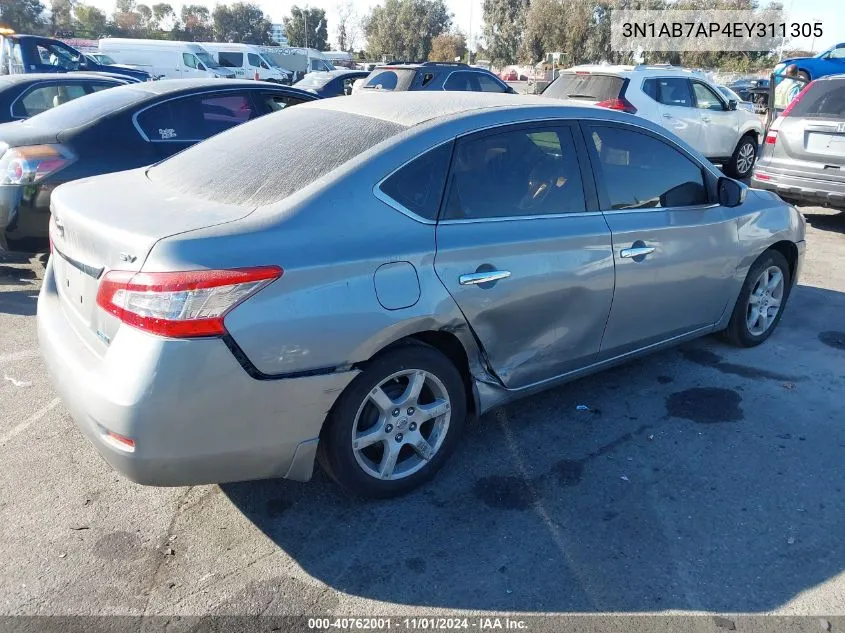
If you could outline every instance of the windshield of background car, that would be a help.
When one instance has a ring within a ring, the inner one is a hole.
[[[582,99],[594,101],[601,101],[619,98],[625,80],[619,76],[587,73],[563,73],[544,90],[543,96],[561,99]]]
[[[265,62],[269,67],[278,69],[282,67],[273,60],[273,58],[269,55],[265,55],[261,54],[263,55],[259,55],[259,58]]]
[[[150,168],[147,173],[150,180],[181,194],[226,203],[254,207],[276,203],[303,188],[381,142],[403,131],[405,127],[390,121],[343,112],[298,106],[265,116],[212,137]],[[274,149],[269,153],[264,151],[268,146]]]
[[[793,106],[789,117],[828,118],[845,119],[845,80],[836,79],[814,82],[806,91],[797,102],[793,102]]]
[[[408,69],[380,69],[374,70],[366,80],[363,88],[370,90],[387,90],[398,91],[407,90],[414,78],[417,70],[409,67]]]
[[[220,68],[220,66],[209,53],[203,50],[204,51],[195,52],[195,56],[205,65],[209,68]]]
[[[58,108],[52,108],[27,120],[15,125],[24,125],[43,126],[58,129],[70,129],[88,124],[98,119],[141,99],[147,93],[135,89],[130,86],[121,86],[106,90],[102,90],[88,95],[84,98],[73,100],[63,104]]]

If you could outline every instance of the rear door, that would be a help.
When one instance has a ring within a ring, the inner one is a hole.
[[[731,157],[738,141],[738,128],[739,116],[736,111],[728,110],[727,103],[722,96],[701,81],[692,80],[693,96],[695,101],[695,105],[699,112],[703,130],[701,147],[696,148],[708,157]]]
[[[613,296],[614,274],[610,234],[604,218],[596,210],[594,184],[585,176],[586,157],[584,143],[577,124],[558,123],[500,127],[456,140],[444,203],[436,231],[437,251],[434,264],[438,276],[457,303],[484,348],[490,366],[509,389],[522,387],[589,365],[596,357]]]
[[[763,147],[764,156],[772,155],[766,168],[787,169],[789,174],[806,178],[841,183],[845,182],[845,79],[826,79],[815,82],[794,102],[790,112],[776,121]],[[769,139],[775,140],[773,145]]]
[[[612,234],[616,281],[613,305],[601,346],[601,359],[613,357],[712,325],[724,313],[737,263],[737,234],[735,222],[711,197],[715,189],[712,177],[688,155],[655,134],[621,124],[603,122],[583,124],[598,186],[600,204]]]
[[[680,77],[658,77],[656,81],[658,108],[658,120],[654,122],[664,127],[696,149],[704,153],[704,136],[700,112],[694,105],[691,87],[688,79]]]

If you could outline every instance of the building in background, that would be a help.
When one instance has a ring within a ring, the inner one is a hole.
[[[284,27],[283,23],[271,23],[271,39],[281,45],[285,46],[288,45],[288,40],[285,34]]]

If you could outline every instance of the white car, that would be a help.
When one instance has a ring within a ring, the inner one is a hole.
[[[723,96],[715,85],[699,74],[669,65],[614,66],[595,65],[591,66],[578,66],[565,71],[546,88],[542,95],[555,98],[590,102],[596,105],[628,112],[650,120],[672,132],[713,162],[721,165],[728,174],[737,178],[745,178],[751,174],[762,137],[763,127],[760,118],[750,112],[737,108],[737,104]]]

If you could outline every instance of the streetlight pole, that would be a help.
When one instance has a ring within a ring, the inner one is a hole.
[[[305,38],[305,48],[308,48],[308,36],[307,13],[307,5],[303,11],[304,26]]]

